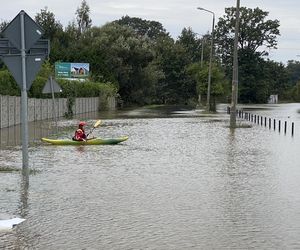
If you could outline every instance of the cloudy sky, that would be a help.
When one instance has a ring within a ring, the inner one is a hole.
[[[108,22],[118,19],[125,15],[150,20],[159,21],[175,40],[180,34],[184,27],[191,27],[193,31],[200,34],[204,34],[211,31],[212,18],[212,14],[203,11],[197,10],[197,7],[202,7],[214,12],[216,17],[216,23],[218,18],[224,15],[224,8],[236,6],[236,0],[86,0],[90,8],[93,25],[97,26],[101,26]],[[252,8],[258,7],[263,10],[269,12],[269,19],[278,19],[280,22],[280,29],[281,35],[278,39],[278,50],[271,50],[269,59],[285,63],[289,60],[300,60],[300,1],[296,0],[241,0],[241,6]],[[76,9],[81,5],[81,0],[10,0],[1,5],[0,14],[0,21],[11,21],[22,9],[33,18],[38,13],[47,6],[49,10],[55,14],[55,18],[62,23],[64,27],[71,21],[75,19],[75,15]]]

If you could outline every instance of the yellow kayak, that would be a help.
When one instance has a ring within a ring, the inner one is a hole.
[[[86,141],[77,141],[70,139],[57,139],[41,138],[42,141],[45,142],[55,145],[110,145],[117,144],[121,142],[126,141],[128,138],[128,136],[122,136],[124,137],[114,138],[108,138],[104,139],[100,138],[95,138],[89,139]]]

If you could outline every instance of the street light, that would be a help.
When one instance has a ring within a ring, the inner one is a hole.
[[[207,96],[207,110],[210,111],[210,100],[211,84],[211,80],[212,62],[213,53],[214,35],[214,29],[215,17],[215,13],[211,11],[201,7],[197,7],[198,10],[200,10],[208,12],[212,14],[213,16],[212,28],[211,37],[211,47],[210,54],[209,71],[208,79]]]

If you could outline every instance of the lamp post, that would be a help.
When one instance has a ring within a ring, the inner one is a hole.
[[[210,55],[209,70],[208,79],[207,96],[207,111],[211,111],[210,108],[210,101],[211,83],[211,79],[212,63],[213,53],[214,35],[214,29],[215,17],[215,13],[209,10],[205,9],[201,7],[197,7],[198,10],[202,10],[211,13],[213,16],[212,26],[211,39],[211,44]]]
[[[204,44],[206,41],[207,40],[203,37],[205,36],[202,37],[202,41],[201,56],[201,64],[200,64],[202,69],[203,66],[203,62],[204,52]]]
[[[236,107],[237,103],[238,85],[238,45],[239,27],[239,23],[240,15],[239,11],[240,5],[240,0],[237,0],[236,11],[235,30],[234,48],[233,55],[233,67],[232,86],[232,96],[231,100],[230,119],[230,128],[235,128],[236,126]]]

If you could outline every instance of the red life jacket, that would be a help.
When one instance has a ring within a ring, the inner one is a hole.
[[[75,132],[75,134],[73,138],[74,140],[78,141],[82,141],[86,139],[86,135],[84,129],[82,128],[83,129],[78,128]]]

